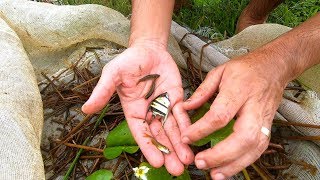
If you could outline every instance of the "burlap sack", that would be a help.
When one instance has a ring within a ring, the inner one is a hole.
[[[43,120],[43,114],[41,97],[37,85],[36,78],[34,74],[32,66],[20,40],[16,33],[0,18],[0,105],[0,133],[1,137],[0,146],[0,179],[8,180],[9,179],[44,179],[43,175],[44,173],[42,160],[40,150],[40,143]]]
[[[24,0],[0,0],[0,17],[6,21],[9,25],[19,36],[30,58],[32,64],[38,76],[39,71],[45,71],[50,74],[68,65],[70,61],[76,61],[82,52],[75,53],[83,47],[99,47],[110,42],[126,47],[127,45],[130,29],[130,21],[120,13],[104,6],[90,4],[75,6],[59,6],[47,3],[40,3]],[[169,41],[168,49],[174,59],[178,61],[182,64],[185,63],[181,54],[180,48],[174,38],[170,36]]]
[[[1,163],[0,174],[0,179],[44,179],[43,164],[40,151],[40,142],[43,120],[42,106],[36,79],[41,82],[43,79],[39,72],[44,72],[49,76],[64,68],[68,68],[71,63],[76,61],[84,52],[86,47],[109,47],[109,49],[121,46],[126,47],[129,33],[129,20],[119,13],[111,9],[97,5],[65,6],[58,6],[46,3],[40,3],[24,0],[0,0],[0,19],[1,23],[0,30],[1,35],[0,54],[2,66],[0,68],[1,75],[0,94],[1,103],[0,108],[1,122],[3,127],[0,132],[3,137],[0,148],[0,159]],[[181,54],[180,48],[174,38],[170,36],[169,43],[169,50],[174,59],[179,60],[182,64],[185,63]],[[113,57],[101,57],[106,64]],[[43,132],[53,132],[51,130]],[[34,67],[35,73],[33,71],[32,66]]]
[[[109,45],[112,43],[126,47],[129,31],[129,21],[119,13],[108,8],[96,5],[66,6],[57,6],[50,4],[33,2],[25,0],[2,0],[0,3],[0,20],[1,24],[0,29],[0,54],[2,66],[0,68],[1,73],[0,95],[1,101],[0,110],[2,126],[0,133],[4,137],[1,143],[0,154],[0,160],[2,163],[0,170],[0,179],[44,179],[43,166],[40,154],[40,137],[42,128],[42,107],[39,93],[36,83],[34,73],[28,60],[30,60],[36,72],[38,81],[42,80],[40,73],[42,71],[48,74],[52,74],[65,67],[79,58],[83,52],[85,47],[92,47]],[[214,63],[210,58],[210,51],[206,52],[207,64],[213,65],[210,68],[206,67],[207,71],[216,66],[228,60],[227,55],[223,55],[224,51],[216,47]],[[176,61],[181,67],[186,67],[186,65],[177,43],[171,38],[169,42],[169,50]],[[196,50],[199,54],[201,45],[206,43],[198,43]],[[264,34],[268,38],[271,34]],[[188,43],[192,46],[192,40]],[[113,58],[105,58],[110,61]],[[304,152],[309,149],[301,149]],[[277,37],[273,36],[268,40]],[[255,31],[259,32],[259,27]],[[249,48],[245,45],[244,49]],[[243,38],[241,41],[247,41]],[[188,41],[187,37],[184,41]]]

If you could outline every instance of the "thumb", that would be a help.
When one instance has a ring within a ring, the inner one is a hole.
[[[87,114],[92,114],[97,112],[103,108],[108,102],[115,91],[116,87],[120,84],[120,78],[118,75],[118,71],[114,64],[110,61],[108,64],[104,66],[101,76],[99,80],[90,97],[82,107],[82,111]]]

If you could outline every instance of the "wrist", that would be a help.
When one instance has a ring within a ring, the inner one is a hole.
[[[299,26],[281,36],[270,43],[264,46],[263,49],[268,49],[274,55],[283,63],[282,67],[285,67],[283,71],[285,73],[284,77],[290,81],[296,78],[306,70],[316,64],[320,62],[320,51],[316,50],[319,45],[319,30],[313,30],[312,27],[307,27]]]
[[[304,68],[298,63],[301,61],[300,58],[299,51],[296,46],[296,42],[289,38],[288,40],[286,37],[282,37],[273,41],[258,49],[257,48],[257,52],[262,52],[260,53],[264,54],[265,58],[268,62],[265,62],[270,66],[273,68],[273,75],[279,75],[277,79],[285,84],[294,79],[303,72]]]
[[[133,37],[131,36],[130,35],[129,42],[129,47],[142,47],[150,49],[159,50],[167,50],[167,41],[161,40],[163,39],[148,37],[131,38]]]
[[[133,45],[141,45],[149,47],[156,48],[166,49],[170,30],[172,14],[174,4],[174,0],[132,0],[132,13],[131,22],[130,26],[131,32],[129,40],[129,48]]]

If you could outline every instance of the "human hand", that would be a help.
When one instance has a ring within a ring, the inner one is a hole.
[[[286,75],[287,69],[284,62],[274,54],[261,51],[256,51],[244,56],[239,57],[224,64],[209,72],[205,80],[198,88],[189,100],[184,102],[184,108],[187,110],[195,109],[199,107],[209,99],[215,92],[220,91],[211,106],[209,111],[199,120],[182,133],[182,141],[185,143],[191,143],[207,136],[213,132],[227,125],[230,120],[235,116],[237,117],[233,129],[233,133],[227,138],[211,148],[201,152],[195,156],[195,164],[200,169],[207,169],[211,168],[211,177],[214,179],[224,179],[237,173],[258,159],[268,146],[269,138],[261,132],[261,127],[271,128],[273,118],[282,96],[283,90],[287,83],[288,79]]]
[[[154,45],[152,42],[133,45],[106,65],[103,70],[101,77],[98,83],[88,101],[82,107],[83,112],[90,114],[98,111],[106,105],[114,91],[117,90],[123,109],[127,121],[134,138],[139,146],[142,152],[150,164],[155,167],[160,167],[164,164],[169,172],[174,175],[179,175],[183,173],[184,169],[184,164],[190,164],[193,160],[194,156],[188,145],[181,142],[180,130],[186,127],[188,124],[179,122],[179,127],[176,120],[182,119],[186,119],[187,113],[182,109],[183,93],[181,78],[179,71],[174,61],[164,47]],[[175,116],[170,113],[166,122],[163,128],[158,120],[154,120],[149,124],[145,122],[145,118],[150,102],[159,95],[167,91],[171,103],[170,108]],[[145,96],[150,88],[152,81],[144,81],[137,84],[140,78],[150,74],[159,74],[160,76],[156,81],[155,91],[146,101]],[[155,139],[170,149],[171,154],[163,154],[151,143],[151,139],[145,135],[152,135]],[[186,126],[180,126],[180,124],[186,124]]]

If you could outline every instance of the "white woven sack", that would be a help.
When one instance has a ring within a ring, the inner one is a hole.
[[[1,136],[6,138],[0,143],[0,159],[2,166],[0,174],[0,179],[44,179],[43,170],[43,166],[40,153],[40,139],[42,128],[42,105],[33,70],[30,64],[29,58],[38,76],[41,71],[52,74],[65,67],[77,59],[87,46],[91,47],[104,45],[110,42],[124,46],[127,46],[127,42],[129,31],[129,22],[124,16],[117,12],[108,8],[96,5],[66,6],[58,6],[50,4],[33,2],[25,0],[0,0],[0,42],[0,60],[1,64],[0,69],[0,98],[1,102],[0,109],[0,119],[3,127],[0,131]],[[177,43],[172,39],[170,39],[169,50],[178,64],[183,67],[187,67],[186,66]],[[213,63],[210,59],[210,55],[205,57],[210,61],[206,63],[213,65],[211,68],[229,59],[226,56],[216,51],[219,58]],[[40,75],[36,79],[41,80]],[[195,50],[199,53],[199,49]]]
[[[28,57],[17,34],[0,18],[0,105],[0,133],[1,137],[0,146],[0,179],[6,180],[11,179],[44,179],[44,173],[42,160],[40,150],[40,143],[43,120],[43,114],[41,97],[38,89],[35,75]]]

